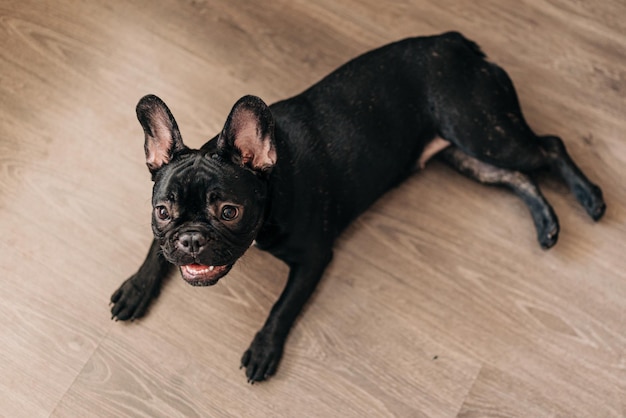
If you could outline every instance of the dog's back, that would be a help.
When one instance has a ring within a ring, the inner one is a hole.
[[[363,211],[385,192],[403,180],[414,171],[418,160],[428,143],[439,134],[440,124],[437,113],[441,101],[448,99],[449,95],[439,94],[440,90],[457,89],[460,95],[469,88],[464,74],[487,64],[479,47],[458,33],[451,32],[441,36],[410,38],[387,45],[364,54],[348,62],[301,94],[271,106],[277,128],[277,146],[290,149],[277,153],[294,155],[286,161],[279,159],[279,169],[287,169],[286,164],[306,168],[306,172],[294,177],[294,190],[311,192],[313,188],[323,189],[324,193],[307,204],[325,203],[325,207],[318,210],[331,213],[338,233],[356,216]],[[301,196],[298,201],[306,200],[308,196]]]

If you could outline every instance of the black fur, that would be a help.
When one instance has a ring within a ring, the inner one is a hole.
[[[409,176],[433,145],[441,145],[438,156],[464,174],[484,183],[507,186],[523,199],[532,214],[541,247],[548,248],[557,242],[559,227],[557,217],[530,175],[537,170],[550,167],[562,177],[592,218],[598,220],[606,210],[600,189],[588,180],[567,154],[562,141],[555,136],[537,137],[524,120],[512,82],[502,68],[486,60],[479,47],[456,32],[437,36],[406,39],[374,50],[352,60],[299,95],[268,107],[257,97],[247,96],[236,102],[221,133],[197,151],[185,147],[172,114],[160,99],[149,95],[139,102],[136,113],[144,129],[147,162],[154,178],[153,211],[154,242],[144,265],[113,294],[112,316],[121,320],[141,317],[171,265],[180,266],[184,279],[195,285],[211,285],[220,280],[255,239],[258,246],[286,262],[290,268],[288,283],[264,324],[241,359],[249,382],[261,381],[276,372],[291,325],[314,290],[331,258],[334,240],[351,221],[388,190]]]

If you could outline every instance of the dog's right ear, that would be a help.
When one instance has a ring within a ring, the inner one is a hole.
[[[146,163],[153,176],[162,167],[168,163],[176,153],[187,148],[183,143],[177,124],[172,114],[169,109],[161,99],[154,95],[148,95],[141,98],[136,107],[136,111],[137,117],[143,129],[145,137],[144,147],[146,158]]]

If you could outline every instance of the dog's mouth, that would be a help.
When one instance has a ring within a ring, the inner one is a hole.
[[[194,286],[210,286],[216,284],[220,278],[227,274],[232,267],[232,265],[215,266],[208,266],[194,263],[186,265],[180,266],[181,275],[185,281]]]

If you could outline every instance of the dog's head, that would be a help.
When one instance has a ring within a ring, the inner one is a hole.
[[[160,242],[163,255],[170,262],[180,267],[183,278],[192,285],[206,286],[214,284],[229,271],[238,258],[250,247],[263,222],[268,189],[267,178],[277,160],[274,139],[274,122],[269,108],[261,99],[251,96],[243,97],[234,105],[218,138],[210,145],[196,151],[184,145],[176,121],[165,103],[156,96],[150,95],[140,99],[136,109],[138,119],[144,129],[146,162],[154,180],[152,225],[155,238]]]

